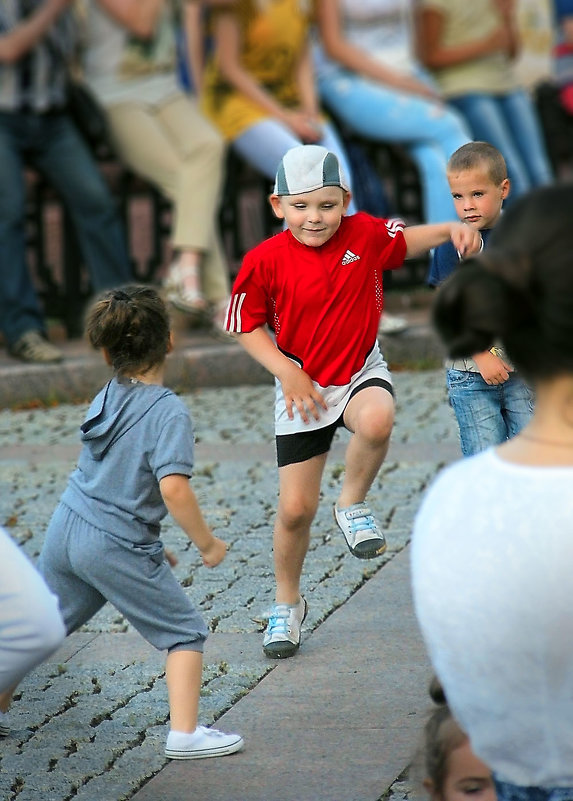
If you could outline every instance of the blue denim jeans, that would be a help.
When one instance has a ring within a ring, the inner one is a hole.
[[[423,97],[401,92],[391,87],[371,81],[341,67],[331,65],[327,72],[319,74],[317,82],[321,99],[354,133],[372,140],[399,144],[406,149],[419,169],[422,189],[425,222],[432,223],[456,220],[456,214],[446,176],[446,164],[451,154],[473,138],[461,114],[446,105]],[[431,82],[421,70],[416,77]]]
[[[532,188],[550,183],[553,179],[553,172],[546,150],[542,132],[533,103],[524,89],[503,95],[471,94],[450,98],[450,102],[466,119],[472,131],[474,139],[490,142],[502,153],[505,159],[511,184],[511,189],[506,205]]]
[[[497,801],[573,801],[573,787],[563,787],[545,788],[533,786],[524,787],[515,785],[500,781],[494,776],[495,787],[496,789]]]
[[[531,391],[521,378],[513,374],[506,382],[500,385],[488,385],[479,373],[448,369],[446,376],[449,400],[457,419],[459,428],[461,449],[464,456],[470,456],[492,446],[499,445],[516,434],[527,424],[533,412],[533,396]]]
[[[267,176],[270,180],[274,180],[279,163],[285,153],[290,149],[302,143],[289,128],[279,121],[272,118],[267,118],[249,127],[232,142],[233,147],[243,159],[249,163],[262,174]],[[322,138],[315,143],[336,154],[343,170],[348,180],[352,186],[352,178],[349,161],[342,143],[331,123],[325,122],[322,129]],[[355,213],[357,209],[352,199],[348,210],[349,214]]]
[[[131,281],[132,275],[123,226],[114,200],[94,159],[67,115],[63,113],[45,114],[0,112],[0,326],[9,347],[27,330],[44,330],[44,318],[26,261],[26,233],[25,229],[26,197],[24,174],[25,165],[31,164],[51,183],[66,204],[76,231],[80,248],[89,270],[93,289],[97,291]]]

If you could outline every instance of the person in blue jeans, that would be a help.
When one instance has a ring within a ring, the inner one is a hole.
[[[431,72],[442,94],[451,106],[463,116],[469,126],[473,139],[490,142],[501,152],[506,162],[512,189],[511,196],[512,201],[532,188],[550,183],[554,177],[541,126],[534,104],[528,92],[519,82],[514,70],[514,62],[520,49],[520,37],[516,15],[516,0],[474,0],[470,4],[465,0],[421,0],[418,43],[420,59]]]
[[[82,254],[88,267],[94,292],[125,283],[132,277],[124,231],[117,207],[92,155],[74,125],[66,108],[66,88],[68,65],[78,41],[71,0],[15,0],[0,4],[0,328],[10,354],[24,361],[44,363],[61,361],[62,353],[47,340],[44,316],[26,260],[26,201],[25,166],[32,165],[45,176],[61,196],[74,224]]]
[[[529,421],[533,412],[533,398],[531,390],[516,372],[502,348],[495,346],[489,350],[475,354],[470,358],[450,359],[446,364],[446,378],[449,400],[458,422],[461,448],[463,456],[470,456],[491,446],[500,444],[517,434]],[[448,163],[447,176],[459,219],[481,232],[483,247],[487,242],[490,232],[501,216],[503,202],[510,192],[510,186],[505,161],[498,150],[487,142],[472,142],[463,146],[452,155]],[[444,243],[435,249],[427,282],[434,287],[442,284],[460,264],[461,258],[451,243]]]
[[[433,79],[417,60],[414,50],[412,17],[414,3],[402,0],[318,0],[316,34],[313,51],[318,92],[323,105],[353,133],[370,140],[403,146],[418,168],[421,183],[424,221],[429,224],[453,220],[454,210],[445,175],[447,160],[454,151],[473,138],[463,118],[443,101]]]

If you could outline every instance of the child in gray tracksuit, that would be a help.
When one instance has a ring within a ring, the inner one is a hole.
[[[167,652],[166,677],[170,708],[170,726],[165,753],[169,758],[190,759],[230,754],[243,748],[243,738],[197,725],[203,647],[208,628],[169,567],[177,561],[165,552],[160,538],[160,523],[168,510],[199,550],[207,567],[214,567],[225,557],[226,543],[214,536],[205,522],[189,482],[193,466],[193,429],[187,408],[173,392],[163,386],[165,359],[172,346],[167,309],[152,287],[130,286],[108,292],[94,304],[87,318],[87,333],[92,346],[100,348],[115,374],[94,400],[81,427],[82,448],[77,469],[73,472],[51,520],[37,566],[59,601],[68,634],[84,624],[109,600],[152,645]]]

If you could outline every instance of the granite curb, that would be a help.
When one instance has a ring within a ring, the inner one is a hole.
[[[59,344],[64,353],[64,359],[60,364],[44,365],[20,363],[1,352],[0,359],[0,409],[37,404],[73,403],[91,398],[109,377],[109,371],[100,354],[93,352],[83,340],[71,340]],[[272,377],[234,341],[220,341],[204,333],[187,332],[179,335],[174,352],[168,359],[166,384],[178,392],[187,392],[202,387],[223,387],[269,383]],[[424,313],[415,312],[403,315],[410,320],[410,327],[401,334],[380,338],[381,348],[392,369],[415,369],[439,366],[443,353],[442,348]]]

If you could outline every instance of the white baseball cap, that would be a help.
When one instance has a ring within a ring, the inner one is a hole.
[[[283,157],[278,167],[274,189],[274,194],[279,196],[304,194],[328,186],[338,186],[346,191],[350,191],[349,185],[336,155],[325,148],[317,145],[302,145],[289,149]]]

